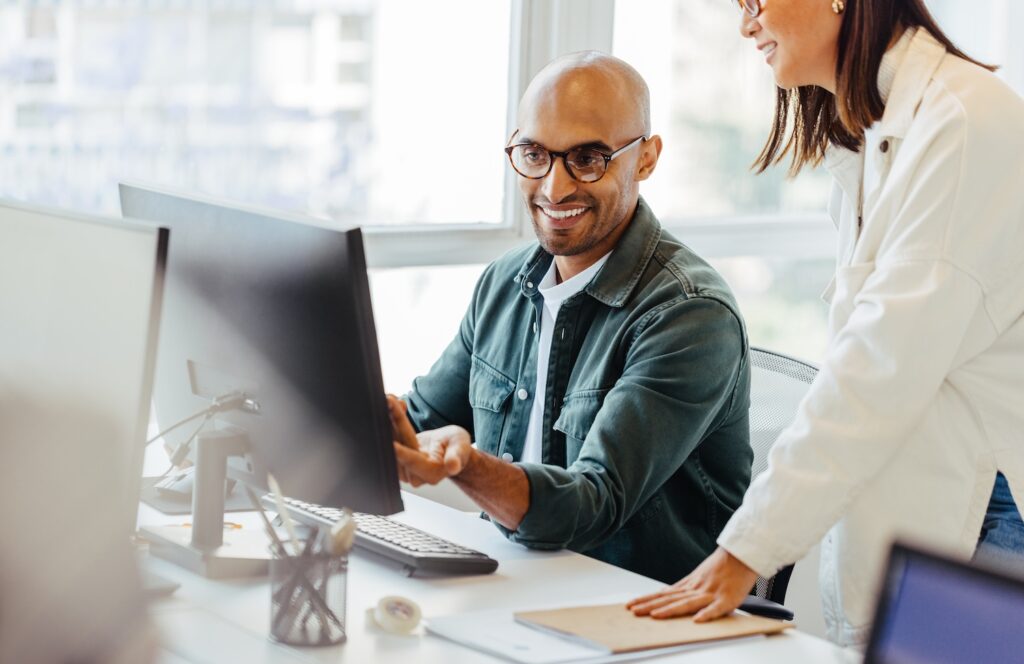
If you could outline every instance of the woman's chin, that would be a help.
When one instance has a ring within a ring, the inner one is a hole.
[[[785,69],[776,65],[772,65],[773,73],[776,84],[779,88],[786,89],[791,89],[799,87],[799,83],[796,82],[795,77],[791,76]]]
[[[789,90],[801,87],[819,85],[819,83],[810,80],[808,76],[801,76],[785,67],[783,63],[776,62],[771,65],[773,70],[774,78],[777,86],[782,89]]]

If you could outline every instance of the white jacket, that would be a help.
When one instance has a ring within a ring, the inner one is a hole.
[[[829,210],[839,230],[837,273],[826,297],[830,302],[828,349],[818,375],[792,422],[771,451],[769,469],[754,481],[717,542],[764,577],[799,559],[822,538],[821,588],[830,638],[845,646],[865,643],[889,545],[897,537],[928,544],[969,558],[975,549],[997,470],[1003,471],[1024,514],[1024,132],[1024,101],[992,73],[950,54],[925,30],[908,33],[885,57],[879,87],[891,85],[883,118],[870,129],[861,153],[831,149],[825,162],[835,181]]]

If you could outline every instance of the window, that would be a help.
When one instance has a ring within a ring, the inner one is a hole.
[[[642,187],[642,193],[671,232],[710,260],[732,286],[747,324],[751,343],[815,362],[821,358],[826,337],[827,307],[819,298],[833,273],[834,230],[824,214],[830,180],[822,168],[803,173],[795,180],[787,180],[785,167],[777,167],[757,176],[749,169],[767,138],[774,108],[775,87],[771,72],[751,43],[739,34],[739,15],[728,1],[717,0],[649,0],[643,3],[616,3],[613,52],[635,66],[646,79],[651,90],[653,131],[661,135],[665,145],[656,173]],[[651,42],[664,46],[650,49]]]
[[[828,175],[820,170],[805,174],[795,182],[785,182],[785,169],[773,169],[758,177],[748,170],[766,139],[774,110],[775,87],[771,72],[751,42],[739,35],[739,14],[724,0],[649,0],[641,4],[622,2],[616,4],[613,52],[635,66],[646,79],[651,90],[653,130],[664,139],[665,148],[654,178],[648,183],[646,197],[664,220],[673,220],[786,212],[820,212],[828,190]]]
[[[651,84],[654,127],[667,143],[658,171],[640,189],[669,230],[711,261],[730,281],[746,316],[752,342],[813,360],[821,355],[826,307],[818,298],[832,271],[835,232],[823,214],[828,178],[820,170],[786,181],[783,167],[756,177],[748,168],[766,138],[774,100],[772,76],[757,52],[738,33],[738,16],[728,0],[437,0],[277,0],[273,3],[124,0],[115,3],[54,1],[0,4],[0,196],[117,214],[116,181],[131,178],[364,225],[388,388],[403,392],[455,333],[481,265],[533,237],[501,149],[514,123],[515,104],[532,75],[556,55],[591,48],[613,52],[635,65]],[[1024,93],[1024,42],[1012,32],[1024,22],[1024,4],[1007,0],[927,0],[939,21],[971,56],[1004,65],[999,74]]]
[[[468,308],[475,285],[485,266],[471,265],[370,270],[371,289],[385,389],[392,393],[403,394],[411,389],[414,378],[427,372],[458,332],[461,320]]]
[[[983,62],[1000,66],[999,74],[1020,93],[1024,95],[1024,42],[1017,34],[1024,19],[1024,7],[1010,0],[989,0],[967,3],[954,0],[927,0],[927,4],[942,28],[958,47],[971,57]]]
[[[0,90],[13,86],[15,94],[0,94],[0,195],[97,212],[118,213],[116,182],[129,178],[362,224],[502,224],[504,174],[500,151],[507,127],[510,1],[333,0],[324,2],[212,3],[193,1],[154,4],[138,0],[118,3],[19,3],[0,7]],[[436,20],[456,14],[459,21]]]
[[[833,275],[835,262],[832,258],[817,258],[750,255],[709,259],[712,264],[730,284],[746,324],[751,345],[783,353],[802,360],[818,363],[823,358],[827,339],[827,306],[819,297]]]

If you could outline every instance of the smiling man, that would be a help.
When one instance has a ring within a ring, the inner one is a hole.
[[[668,583],[712,553],[717,535],[739,504],[749,481],[752,456],[748,431],[749,375],[746,331],[729,287],[711,267],[664,230],[639,194],[639,184],[653,173],[661,151],[661,138],[651,135],[647,85],[631,66],[611,56],[590,52],[563,57],[545,67],[530,84],[519,105],[518,128],[506,149],[539,242],[501,257],[484,271],[457,336],[427,375],[417,379],[404,401],[391,400],[401,478],[416,485],[450,478],[475,501],[510,540],[535,548],[568,548]]]

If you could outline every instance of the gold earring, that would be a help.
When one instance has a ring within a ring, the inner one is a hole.
[[[835,14],[841,14],[845,8],[845,4],[843,0],[833,0],[832,5],[832,9]]]

